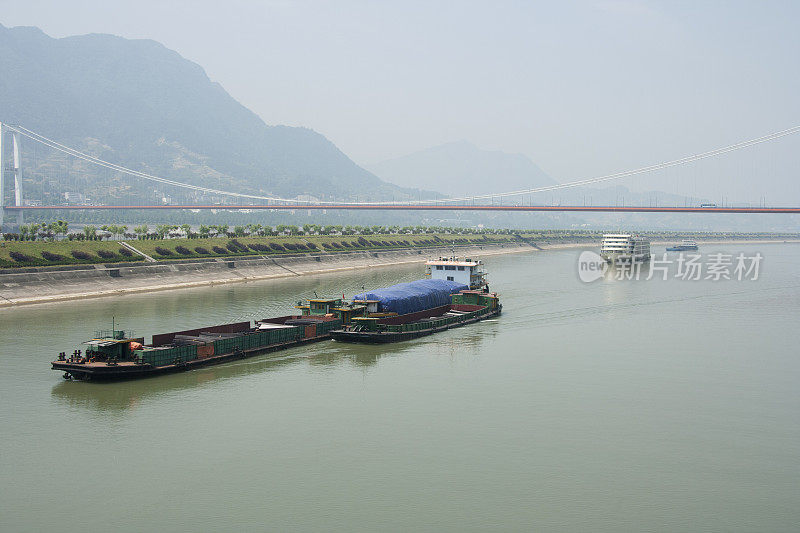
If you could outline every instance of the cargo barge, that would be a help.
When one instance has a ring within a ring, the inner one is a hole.
[[[338,341],[377,344],[405,341],[477,322],[489,318],[499,316],[503,309],[496,294],[464,290],[451,296],[453,303],[420,312],[384,318],[370,317],[354,318],[351,324],[330,332],[333,339]]]
[[[136,337],[132,332],[114,329],[97,333],[94,339],[85,342],[85,351],[75,350],[70,356],[63,351],[51,365],[54,370],[63,371],[65,379],[90,380],[116,380],[138,378],[174,372],[184,371],[329,339],[331,330],[342,327],[343,314],[347,320],[354,309],[348,308],[344,314],[333,311],[345,304],[339,299],[309,300],[309,305],[298,305],[303,311],[303,315],[291,315],[259,320],[252,325],[250,321],[204,327],[195,329],[154,335],[150,344],[145,346],[143,337]]]
[[[428,279],[394,286],[354,296],[354,301],[368,305],[368,316],[355,317],[340,329],[331,330],[331,335],[335,341],[378,344],[405,341],[473,323],[500,315],[502,306],[496,293],[490,293],[481,262],[468,259],[461,260],[451,257],[426,262]]]
[[[260,320],[218,325],[154,335],[150,344],[132,332],[114,328],[96,333],[94,338],[84,343],[86,351],[74,350],[71,355],[61,351],[57,360],[51,362],[52,369],[62,371],[66,379],[87,380],[123,380],[184,371],[329,339],[351,342],[384,343],[406,340],[461,326],[499,315],[502,309],[497,293],[490,293],[480,261],[441,258],[427,263],[427,278],[357,295],[349,302],[341,298],[319,298],[297,303],[298,314]]]

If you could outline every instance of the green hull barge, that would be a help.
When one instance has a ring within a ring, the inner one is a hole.
[[[351,309],[344,313],[334,313],[335,309],[342,307],[341,299],[319,299],[310,301],[308,305],[298,305],[304,314],[258,320],[252,325],[250,321],[204,327],[195,329],[154,335],[150,344],[144,345],[144,337],[138,337],[129,331],[115,329],[98,332],[93,339],[85,342],[85,351],[76,350],[70,355],[63,352],[51,364],[53,370],[63,371],[65,379],[110,381],[137,378],[184,371],[329,339],[331,330],[342,327],[343,316],[349,321]]]

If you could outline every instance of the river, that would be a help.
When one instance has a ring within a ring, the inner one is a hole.
[[[795,531],[800,520],[800,246],[793,244],[702,245],[702,253],[763,254],[758,280],[617,280],[611,275],[589,284],[578,280],[576,249],[487,257],[491,288],[501,293],[504,310],[500,318],[393,346],[362,346],[325,342],[186,373],[115,384],[67,382],[47,365],[59,351],[71,351],[95,332],[115,324],[143,335],[283,314],[301,298],[354,292],[420,277],[420,266],[406,266],[52,304],[0,310],[2,453],[0,457],[0,528],[4,531],[216,531],[245,530],[304,531],[443,531],[528,530]]]

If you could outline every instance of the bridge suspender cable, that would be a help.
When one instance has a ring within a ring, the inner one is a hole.
[[[441,201],[463,201],[477,199],[486,199],[494,197],[504,197],[576,187],[596,183],[614,180],[690,163],[724,154],[730,152],[771,141],[799,132],[800,126],[797,126],[757,138],[675,160],[612,174],[554,185],[495,194],[489,194],[457,198],[451,198]]]
[[[66,146],[32,131],[20,126],[6,126],[9,128],[37,142],[62,152],[91,163],[123,173],[137,177],[169,185],[215,194],[246,198],[279,201],[297,202],[299,200],[288,200],[280,198],[245,194],[219,190],[180,182],[130,169],[95,157]]]
[[[311,204],[344,205],[410,205],[454,203],[482,199],[497,198],[557,190],[615,180],[694,162],[728,153],[748,147],[768,142],[800,132],[800,125],[760,137],[674,160],[607,175],[568,182],[549,186],[499,193],[430,200],[417,200],[401,202],[313,202],[302,200],[248,194],[225,191],[184,183],[134,170],[106,161],[71,148],[21,126],[4,125],[9,129],[13,130],[30,139],[54,149],[94,164],[136,177],[164,184],[218,195],[261,200],[292,204],[300,206]]]

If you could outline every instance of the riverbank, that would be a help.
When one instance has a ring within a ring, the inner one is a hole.
[[[710,239],[708,240],[695,240],[699,244],[711,245],[736,243],[739,244],[769,244],[800,243],[800,239]],[[539,247],[543,250],[548,250],[591,247],[597,247],[594,243],[578,242],[573,243],[560,243]],[[676,240],[659,240],[650,242],[652,246],[666,246],[676,244]]]
[[[325,253],[275,257],[235,257],[201,261],[179,261],[138,264],[119,264],[95,265],[81,269],[50,269],[0,274],[0,307],[8,307],[170,290],[336,272],[424,262],[429,258],[452,254],[452,246],[368,252]],[[456,253],[477,258],[500,254],[528,252],[544,249],[533,245],[521,242],[484,246],[456,246]]]
[[[170,237],[152,234],[148,238],[119,240],[99,240],[99,236],[89,240],[84,234],[72,234],[67,238],[58,239],[51,237],[19,240],[19,235],[5,234],[0,242],[0,274],[26,268],[45,268],[128,262],[189,261],[211,261],[219,259],[247,257],[283,257],[288,255],[351,252],[369,252],[414,249],[455,245],[468,246],[490,246],[512,243],[534,237],[535,241],[555,239],[561,240],[565,236],[512,234],[508,232],[456,234],[428,232],[395,234],[373,233],[368,234],[314,235],[231,235],[208,237],[195,235]],[[594,237],[584,233],[566,236],[569,241],[590,240]]]
[[[248,257],[232,257],[202,260],[167,261],[40,268],[0,274],[0,308],[151,292],[282,278],[419,263],[431,258],[453,253],[450,246],[398,250],[303,254],[275,257],[264,256]],[[578,242],[566,242],[537,245],[531,242],[515,242],[482,246],[455,246],[457,255],[478,258],[501,254],[595,247],[596,243]],[[749,244],[800,243],[800,240],[769,239],[717,239],[697,241],[703,244],[721,244],[734,243]],[[670,244],[674,241],[652,241],[656,247]]]

